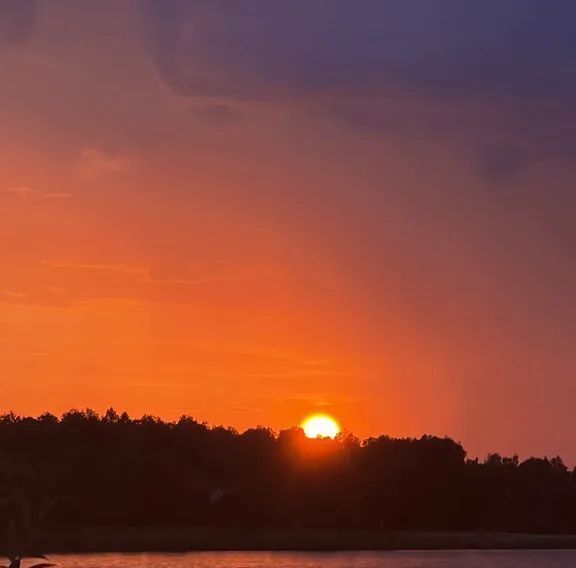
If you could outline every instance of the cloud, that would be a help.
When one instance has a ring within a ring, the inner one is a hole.
[[[64,295],[67,293],[64,289],[57,287],[49,285],[45,285],[47,286],[44,286],[44,290],[52,294],[59,295]]]
[[[144,42],[163,80],[179,95],[197,97],[227,97],[244,102],[270,102],[302,106],[375,133],[410,129],[435,139],[441,129],[453,136],[464,136],[478,163],[478,175],[490,182],[506,181],[522,172],[526,165],[539,160],[571,158],[576,152],[574,102],[576,95],[576,44],[573,40],[573,22],[576,17],[576,4],[564,0],[548,4],[538,0],[489,0],[473,3],[456,0],[366,0],[358,4],[347,0],[294,0],[290,2],[251,1],[249,5],[233,0],[204,1],[199,0],[142,0]]]
[[[195,279],[165,278],[158,278],[153,276],[150,268],[139,264],[111,263],[86,263],[54,261],[42,260],[42,265],[51,269],[62,270],[95,271],[116,273],[121,274],[139,276],[138,282],[148,284],[183,285],[196,285],[214,282],[214,278],[204,277]]]
[[[0,44],[11,45],[15,45],[25,42],[30,36],[33,30],[37,6],[37,0],[0,0]]]
[[[52,269],[84,270],[95,271],[115,272],[124,274],[135,275],[149,275],[149,269],[140,265],[124,264],[87,263],[61,262],[56,262],[45,260],[41,261],[42,265]]]
[[[0,295],[8,298],[15,299],[23,299],[28,297],[29,295],[26,293],[20,291],[5,289],[1,290],[0,291]]]
[[[138,293],[134,288],[131,292],[142,294],[144,289],[149,292],[153,289],[158,287],[185,288],[191,286],[199,286],[212,283],[216,280],[210,277],[188,278],[167,278],[155,276],[151,268],[139,264],[119,263],[62,262],[57,262],[46,260],[42,260],[41,265],[52,270],[84,272],[97,272],[106,273],[112,277],[128,277],[129,282],[137,286],[144,286]],[[55,294],[60,294],[63,292],[57,288],[45,286],[44,289]]]
[[[45,297],[29,295],[21,298],[3,298],[0,294],[0,304],[8,305],[15,308],[38,311],[63,311],[100,312],[104,309],[113,308],[141,308],[147,304],[130,297],[115,296],[99,297],[90,297],[82,299],[74,298],[59,301],[51,300]]]
[[[57,294],[60,297],[53,297],[57,293],[49,286],[33,286],[25,286],[24,290],[16,289],[0,289],[0,303],[18,306],[29,306],[60,307],[69,304],[68,298],[64,298],[65,292]]]
[[[87,148],[82,151],[79,167],[79,171],[82,176],[88,178],[95,178],[106,175],[123,173],[130,170],[133,166],[133,160],[126,156],[110,153],[97,148]]]
[[[45,192],[25,186],[15,186],[0,189],[0,193],[9,194],[25,199],[36,197],[36,198],[53,199],[67,199],[71,197],[71,194],[63,192]]]
[[[295,0],[288,2],[252,1],[249,7],[234,0],[220,0],[216,2],[176,0],[143,0],[146,40],[163,76],[179,94],[236,96],[254,98],[269,97],[283,90],[318,92],[336,89],[356,93],[411,87],[427,93],[452,96],[464,94],[526,92],[574,92],[576,84],[573,68],[576,51],[571,23],[576,15],[576,5],[566,1],[545,4],[538,0],[491,0],[472,4],[454,0],[365,0],[359,4],[344,0]]]
[[[194,279],[161,279],[150,277],[141,280],[142,283],[164,285],[182,286],[206,284],[214,282],[214,279],[209,277]]]

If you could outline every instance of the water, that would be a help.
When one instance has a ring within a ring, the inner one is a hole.
[[[417,551],[411,552],[300,553],[280,552],[216,552],[177,554],[113,554],[52,556],[51,560],[61,568],[487,568],[491,567],[512,568],[574,568],[576,564],[576,551]]]

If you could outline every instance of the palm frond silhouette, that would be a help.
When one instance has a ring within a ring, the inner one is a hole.
[[[0,541],[1,548],[9,560],[9,565],[0,568],[20,568],[24,559],[36,559],[49,560],[44,554],[32,551],[32,547],[42,523],[54,504],[54,500],[44,500],[39,503],[33,503],[32,499],[27,495],[26,489],[21,480],[23,468],[4,458],[0,460],[0,516],[4,519],[2,535]],[[41,562],[29,568],[47,568],[55,565],[48,562]]]

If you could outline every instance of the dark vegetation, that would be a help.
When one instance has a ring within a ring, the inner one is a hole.
[[[134,420],[110,410],[102,417],[91,411],[71,411],[59,418],[46,414],[38,418],[22,418],[11,414],[0,417],[0,523],[8,524],[11,506],[2,503],[2,496],[15,492],[26,496],[32,510],[42,508],[49,498],[56,500],[49,517],[54,530],[83,526],[205,526],[236,528],[367,529],[437,531],[485,531],[567,533],[576,532],[576,474],[566,468],[560,459],[533,458],[523,461],[491,454],[485,461],[467,460],[465,450],[453,440],[426,436],[419,439],[394,439],[384,436],[361,441],[346,435],[336,440],[308,440],[298,428],[275,434],[261,427],[241,433],[220,427],[211,428],[186,416],[171,424],[149,416]]]

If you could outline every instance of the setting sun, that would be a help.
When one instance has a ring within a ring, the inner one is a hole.
[[[333,439],[340,433],[341,429],[338,423],[330,416],[322,414],[318,414],[309,417],[303,421],[301,426],[307,438],[331,438]]]

